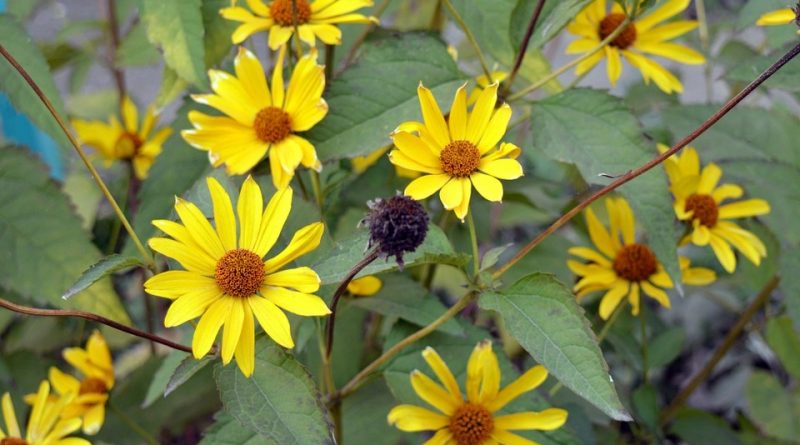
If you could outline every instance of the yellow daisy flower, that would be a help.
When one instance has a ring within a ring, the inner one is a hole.
[[[169,127],[162,128],[154,132],[158,117],[153,106],[148,107],[140,128],[138,118],[138,111],[132,100],[126,96],[122,102],[122,125],[116,116],[111,116],[108,122],[90,121],[75,119],[72,123],[81,142],[97,150],[108,168],[114,160],[131,160],[137,178],[144,179],[157,156],[161,153],[164,141],[171,135],[172,131]]]
[[[262,66],[253,53],[241,46],[235,60],[236,76],[217,70],[208,70],[215,94],[192,95],[195,101],[215,108],[227,116],[210,116],[197,111],[190,111],[188,116],[195,129],[182,131],[183,138],[196,148],[209,151],[215,167],[225,163],[228,174],[244,174],[254,167],[264,156],[268,154],[273,183],[277,189],[287,188],[299,165],[320,170],[321,164],[311,143],[296,134],[310,129],[327,114],[328,107],[322,95],[325,84],[324,68],[316,64],[316,51],[304,56],[297,64],[292,74],[287,90],[284,89],[283,64],[286,48],[281,49],[272,78],[271,93]]]
[[[693,65],[706,63],[704,56],[693,49],[678,44],[667,42],[698,27],[697,21],[687,20],[678,20],[665,24],[661,23],[682,12],[689,6],[691,0],[665,0],[661,5],[642,17],[634,19],[621,34],[602,50],[577,65],[575,74],[580,76],[593,68],[603,59],[607,59],[607,72],[612,87],[616,84],[622,73],[622,57],[641,72],[646,84],[653,80],[664,93],[683,92],[683,86],[675,76],[658,63],[643,54],[648,54],[662,57],[682,63]],[[601,41],[613,33],[627,17],[618,3],[612,2],[611,12],[607,12],[607,0],[595,0],[577,15],[575,19],[568,27],[568,31],[581,37],[567,46],[567,54],[587,53],[599,45]]]
[[[389,423],[404,431],[437,431],[424,445],[523,445],[536,443],[516,434],[511,430],[553,430],[562,426],[566,421],[568,414],[566,410],[555,408],[546,409],[540,412],[527,412],[497,415],[506,405],[524,393],[532,391],[545,381],[548,374],[546,369],[540,365],[533,367],[504,388],[500,389],[501,373],[496,356],[489,341],[483,341],[474,348],[467,365],[466,398],[462,394],[455,376],[435,350],[429,347],[424,350],[422,355],[442,385],[416,369],[411,374],[411,383],[418,396],[439,412],[412,405],[400,405],[392,409],[388,415]]]
[[[586,209],[586,223],[590,237],[597,250],[587,247],[572,247],[567,252],[589,262],[587,263],[571,260],[567,260],[568,267],[580,278],[573,289],[579,299],[597,291],[605,291],[600,303],[599,314],[602,319],[607,320],[626,296],[632,307],[632,313],[638,316],[640,304],[640,290],[666,308],[670,308],[670,300],[664,289],[673,287],[672,281],[652,251],[647,245],[635,241],[635,217],[627,201],[621,198],[606,198],[605,203],[610,222],[610,232],[605,228],[591,208]],[[691,268],[688,258],[679,258],[682,275],[682,282],[691,285],[708,285],[717,278],[712,270],[704,268]]]
[[[674,207],[678,219],[691,224],[691,233],[681,243],[691,242],[696,245],[702,246],[710,245],[720,263],[728,273],[734,272],[736,265],[736,257],[731,247],[737,250],[755,265],[759,265],[762,258],[766,257],[766,247],[756,235],[742,228],[730,220],[768,214],[770,210],[769,203],[762,199],[750,199],[724,204],[723,201],[740,198],[744,192],[740,186],[729,183],[718,185],[723,170],[712,162],[701,169],[699,156],[693,147],[685,147],[682,154],[673,155],[664,163],[671,185],[671,190],[675,198]],[[661,152],[668,150],[667,146],[659,145]]]
[[[467,111],[467,100],[466,85],[459,88],[455,95],[449,116],[446,120],[430,90],[419,84],[418,93],[424,122],[405,122],[391,135],[396,148],[389,153],[392,164],[425,174],[407,185],[404,193],[416,200],[422,200],[438,192],[445,209],[454,211],[459,219],[463,221],[468,212],[472,186],[488,201],[501,202],[504,188],[498,179],[512,180],[521,177],[523,173],[521,164],[515,159],[520,153],[520,148],[511,143],[502,143],[498,149],[497,144],[504,135],[512,113],[511,107],[505,103],[496,109],[498,84],[496,83],[483,90],[471,113]]]
[[[771,26],[786,25],[795,22],[797,22],[800,8],[800,4],[794,8],[784,8],[769,12],[764,14],[757,19],[756,25],[761,26]]]
[[[163,272],[147,280],[144,290],[153,295],[173,300],[164,320],[165,327],[174,327],[201,316],[194,333],[192,347],[195,358],[201,358],[209,352],[223,324],[221,355],[224,364],[228,364],[234,356],[242,373],[249,378],[254,368],[254,316],[267,334],[280,345],[289,348],[294,347],[289,320],[281,309],[303,316],[322,316],[331,313],[324,301],[313,293],[319,289],[320,279],[310,267],[283,268],[301,256],[317,248],[324,231],[323,223],[313,223],[298,230],[284,249],[267,260],[263,259],[274,246],[290,213],[293,193],[291,187],[277,191],[264,209],[261,189],[250,176],[242,184],[237,204],[238,231],[230,196],[214,178],[206,178],[213,207],[214,228],[196,205],[176,197],[175,209],[182,223],[156,219],[153,224],[172,238],[153,238],[148,242],[152,249],[177,261],[186,269]]]
[[[347,290],[351,295],[364,297],[373,295],[380,291],[383,283],[380,279],[374,276],[366,276],[361,278],[355,279],[350,282],[347,287]]]
[[[232,43],[238,44],[257,32],[269,30],[269,47],[274,50],[285,44],[292,36],[295,30],[295,14],[293,1],[296,5],[297,30],[302,41],[314,48],[317,37],[325,44],[334,45],[341,45],[341,31],[334,25],[349,23],[379,23],[375,17],[370,17],[354,12],[359,9],[374,5],[372,0],[294,0],[273,0],[266,4],[261,0],[246,0],[250,10],[235,6],[224,8],[219,12],[224,18],[243,23],[232,33]]]
[[[351,159],[351,164],[353,172],[357,174],[361,174],[374,165],[390,150],[391,146],[386,146],[375,151],[365,156],[359,156]],[[395,165],[395,171],[398,177],[413,179],[419,176],[421,174],[415,171],[409,170]]]
[[[33,405],[24,437],[18,423],[13,404],[9,393],[5,393],[1,398],[2,412],[6,429],[0,428],[0,444],[5,445],[91,445],[86,439],[66,436],[80,429],[81,420],[77,418],[59,419],[66,404],[70,403],[74,394],[69,394],[65,397],[54,398],[50,396],[50,384],[46,380],[41,382],[34,398]]]

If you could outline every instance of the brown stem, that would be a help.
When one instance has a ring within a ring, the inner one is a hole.
[[[741,315],[729,332],[723,341],[706,364],[689,382],[670,403],[662,412],[660,419],[661,426],[666,424],[699,386],[709,377],[716,366],[734,344],[745,327],[753,317],[769,299],[770,296],[779,283],[779,277],[774,276],[764,287]]]
[[[192,353],[192,348],[171,341],[165,338],[145,332],[137,329],[89,312],[74,310],[42,309],[18,305],[4,299],[0,299],[0,306],[9,310],[26,315],[39,316],[76,317],[100,323],[123,332],[182,351]]]
[[[508,94],[523,61],[529,44],[546,0],[539,0],[528,25],[528,27],[521,43],[515,62],[507,80],[501,96],[504,97]]]
[[[331,304],[331,314],[328,320],[326,328],[326,352],[325,356],[329,358],[331,357],[334,339],[334,333],[336,310],[339,300],[346,290],[352,279],[368,265],[378,258],[379,254],[378,249],[374,249],[369,253],[349,271],[336,290],[333,296]]]
[[[798,44],[762,73],[735,96],[728,101],[724,105],[697,128],[674,145],[670,149],[643,165],[622,175],[611,183],[591,195],[559,218],[526,245],[492,275],[496,279],[503,274],[551,234],[564,225],[593,202],[621,186],[655,167],[690,143],[714,125],[759,86],[800,53],[800,44]]]
[[[120,42],[119,29],[116,14],[116,0],[107,0],[107,10],[110,34],[109,51],[109,62],[112,74],[119,97],[120,108],[125,95],[125,80],[123,71],[116,67],[116,52]]]

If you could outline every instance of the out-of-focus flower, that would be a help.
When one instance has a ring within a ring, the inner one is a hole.
[[[361,278],[355,279],[350,282],[347,287],[347,291],[351,294],[355,296],[365,297],[374,295],[382,288],[382,281],[378,278],[374,276],[366,276]]]
[[[798,17],[800,17],[800,2],[793,8],[784,8],[769,12],[764,14],[757,19],[756,25],[761,26],[777,26],[790,24],[794,22],[800,26],[800,21],[798,21]]]
[[[5,423],[5,430],[0,428],[0,442],[4,445],[91,445],[89,441],[81,438],[67,436],[79,430],[82,422],[79,418],[61,419],[61,414],[65,406],[72,401],[75,394],[71,393],[61,397],[50,397],[50,383],[46,380],[40,383],[37,393],[33,397],[32,408],[24,435],[23,437],[9,392],[3,395],[1,401],[3,418]]]

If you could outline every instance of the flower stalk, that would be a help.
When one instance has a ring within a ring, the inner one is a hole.
[[[530,20],[511,71],[506,81],[505,87],[502,89],[501,97],[507,96],[509,92],[524,59],[528,47],[544,6],[546,0],[539,0],[534,10]]]
[[[466,23],[453,5],[451,0],[442,0],[452,17],[465,34],[468,40],[475,50],[479,60],[482,70],[491,85],[492,82],[492,77],[488,65],[477,41],[474,35]]]

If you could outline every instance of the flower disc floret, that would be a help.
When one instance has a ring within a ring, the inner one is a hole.
[[[293,0],[274,0],[269,6],[269,10],[270,14],[276,23],[282,26],[291,26],[295,25]],[[307,0],[294,0],[296,7],[297,24],[300,25],[308,22],[312,14],[311,8]]]
[[[632,282],[644,281],[657,272],[658,263],[655,256],[650,248],[642,244],[630,244],[622,247],[616,255],[613,264],[613,268],[618,276]]]
[[[686,199],[685,210],[687,212],[692,212],[693,218],[706,227],[714,227],[718,221],[719,213],[719,209],[714,199],[710,195],[704,194],[692,194]]]
[[[260,257],[255,253],[245,249],[236,249],[227,252],[219,259],[216,265],[214,277],[217,284],[223,292],[227,295],[238,297],[248,297],[255,294],[261,287],[266,276],[263,263]]]
[[[475,145],[468,141],[462,140],[457,140],[450,143],[443,148],[440,157],[441,164],[444,172],[454,177],[468,177],[477,170],[480,164],[481,156],[479,151]]]
[[[494,428],[494,422],[491,413],[481,405],[469,403],[460,407],[451,417],[449,427],[454,439],[458,445],[482,445],[486,439],[489,439]]]
[[[288,113],[279,108],[270,106],[263,109],[258,112],[254,120],[254,129],[258,137],[263,141],[269,143],[276,143],[282,141],[291,134],[291,119]]]
[[[626,18],[625,14],[619,13],[612,13],[608,15],[600,22],[598,30],[598,35],[601,40],[605,40],[609,36],[624,22]],[[610,45],[621,49],[625,49],[629,47],[635,42],[637,35],[636,27],[633,23],[629,23],[626,27],[615,39],[611,41]]]

